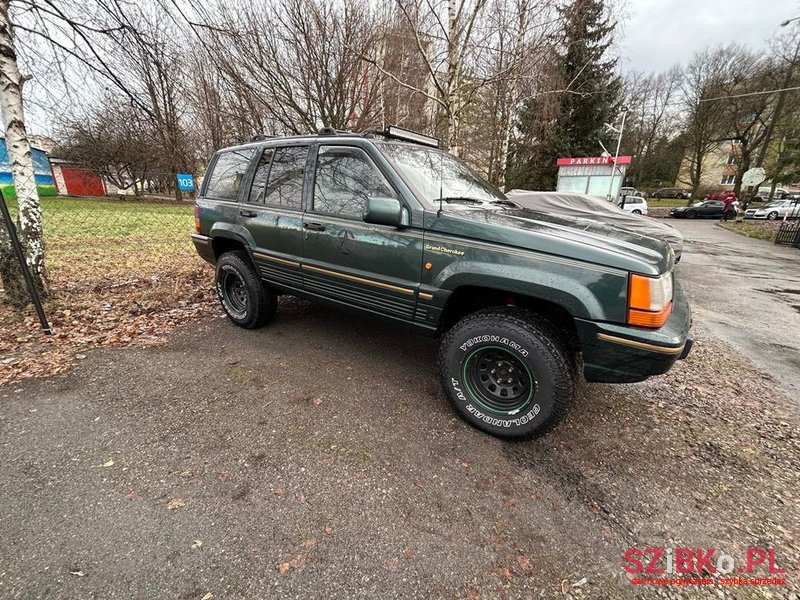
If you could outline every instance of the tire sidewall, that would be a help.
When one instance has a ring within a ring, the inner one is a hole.
[[[463,417],[473,425],[492,434],[504,437],[521,437],[528,436],[545,423],[552,413],[557,383],[554,374],[554,361],[548,361],[547,349],[533,335],[490,326],[478,333],[474,330],[459,333],[450,338],[441,355],[440,371],[446,392]],[[533,390],[531,399],[514,414],[501,414],[483,406],[470,390],[465,375],[465,365],[471,355],[484,348],[501,348],[507,351],[526,367],[531,377]]]
[[[224,256],[218,261],[216,271],[215,286],[218,298],[225,312],[229,319],[238,325],[247,326],[254,320],[258,302],[257,293],[250,284],[249,279],[244,271],[240,260],[236,257]],[[234,274],[240,278],[244,285],[247,297],[247,303],[246,308],[242,316],[233,313],[224,295],[222,287],[222,278],[228,274]]]

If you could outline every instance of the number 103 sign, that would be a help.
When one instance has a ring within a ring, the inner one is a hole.
[[[194,191],[195,188],[193,176],[190,174],[177,174],[177,179],[178,187],[180,191]]]

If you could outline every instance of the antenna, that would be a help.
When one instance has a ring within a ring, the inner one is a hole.
[[[444,153],[440,150],[440,170],[439,174],[440,178],[439,199],[439,209],[437,213],[437,217],[440,217],[443,210],[443,159]]]

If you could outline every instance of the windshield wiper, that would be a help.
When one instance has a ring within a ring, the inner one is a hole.
[[[442,202],[449,203],[469,202],[477,204],[482,204],[486,201],[478,199],[469,197],[461,196],[452,196],[450,197],[444,197],[433,200],[434,203]]]
[[[497,204],[507,206],[518,207],[519,205],[511,200],[507,199],[497,199],[493,200],[487,201],[493,204]]]

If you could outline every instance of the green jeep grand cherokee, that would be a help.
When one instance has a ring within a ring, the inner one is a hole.
[[[200,256],[216,265],[216,288],[223,307],[232,322],[247,329],[263,326],[274,317],[279,293],[332,302],[386,319],[428,336],[441,336],[439,367],[443,388],[464,420],[498,437],[520,437],[547,430],[563,417],[574,393],[577,364],[590,382],[634,382],[665,372],[691,349],[689,304],[673,279],[673,255],[667,243],[628,232],[601,235],[584,231],[568,220],[525,209],[509,200],[458,159],[436,148],[431,138],[390,128],[380,134],[355,134],[322,130],[318,135],[266,139],[221,150],[214,155],[196,203],[194,243]]]

